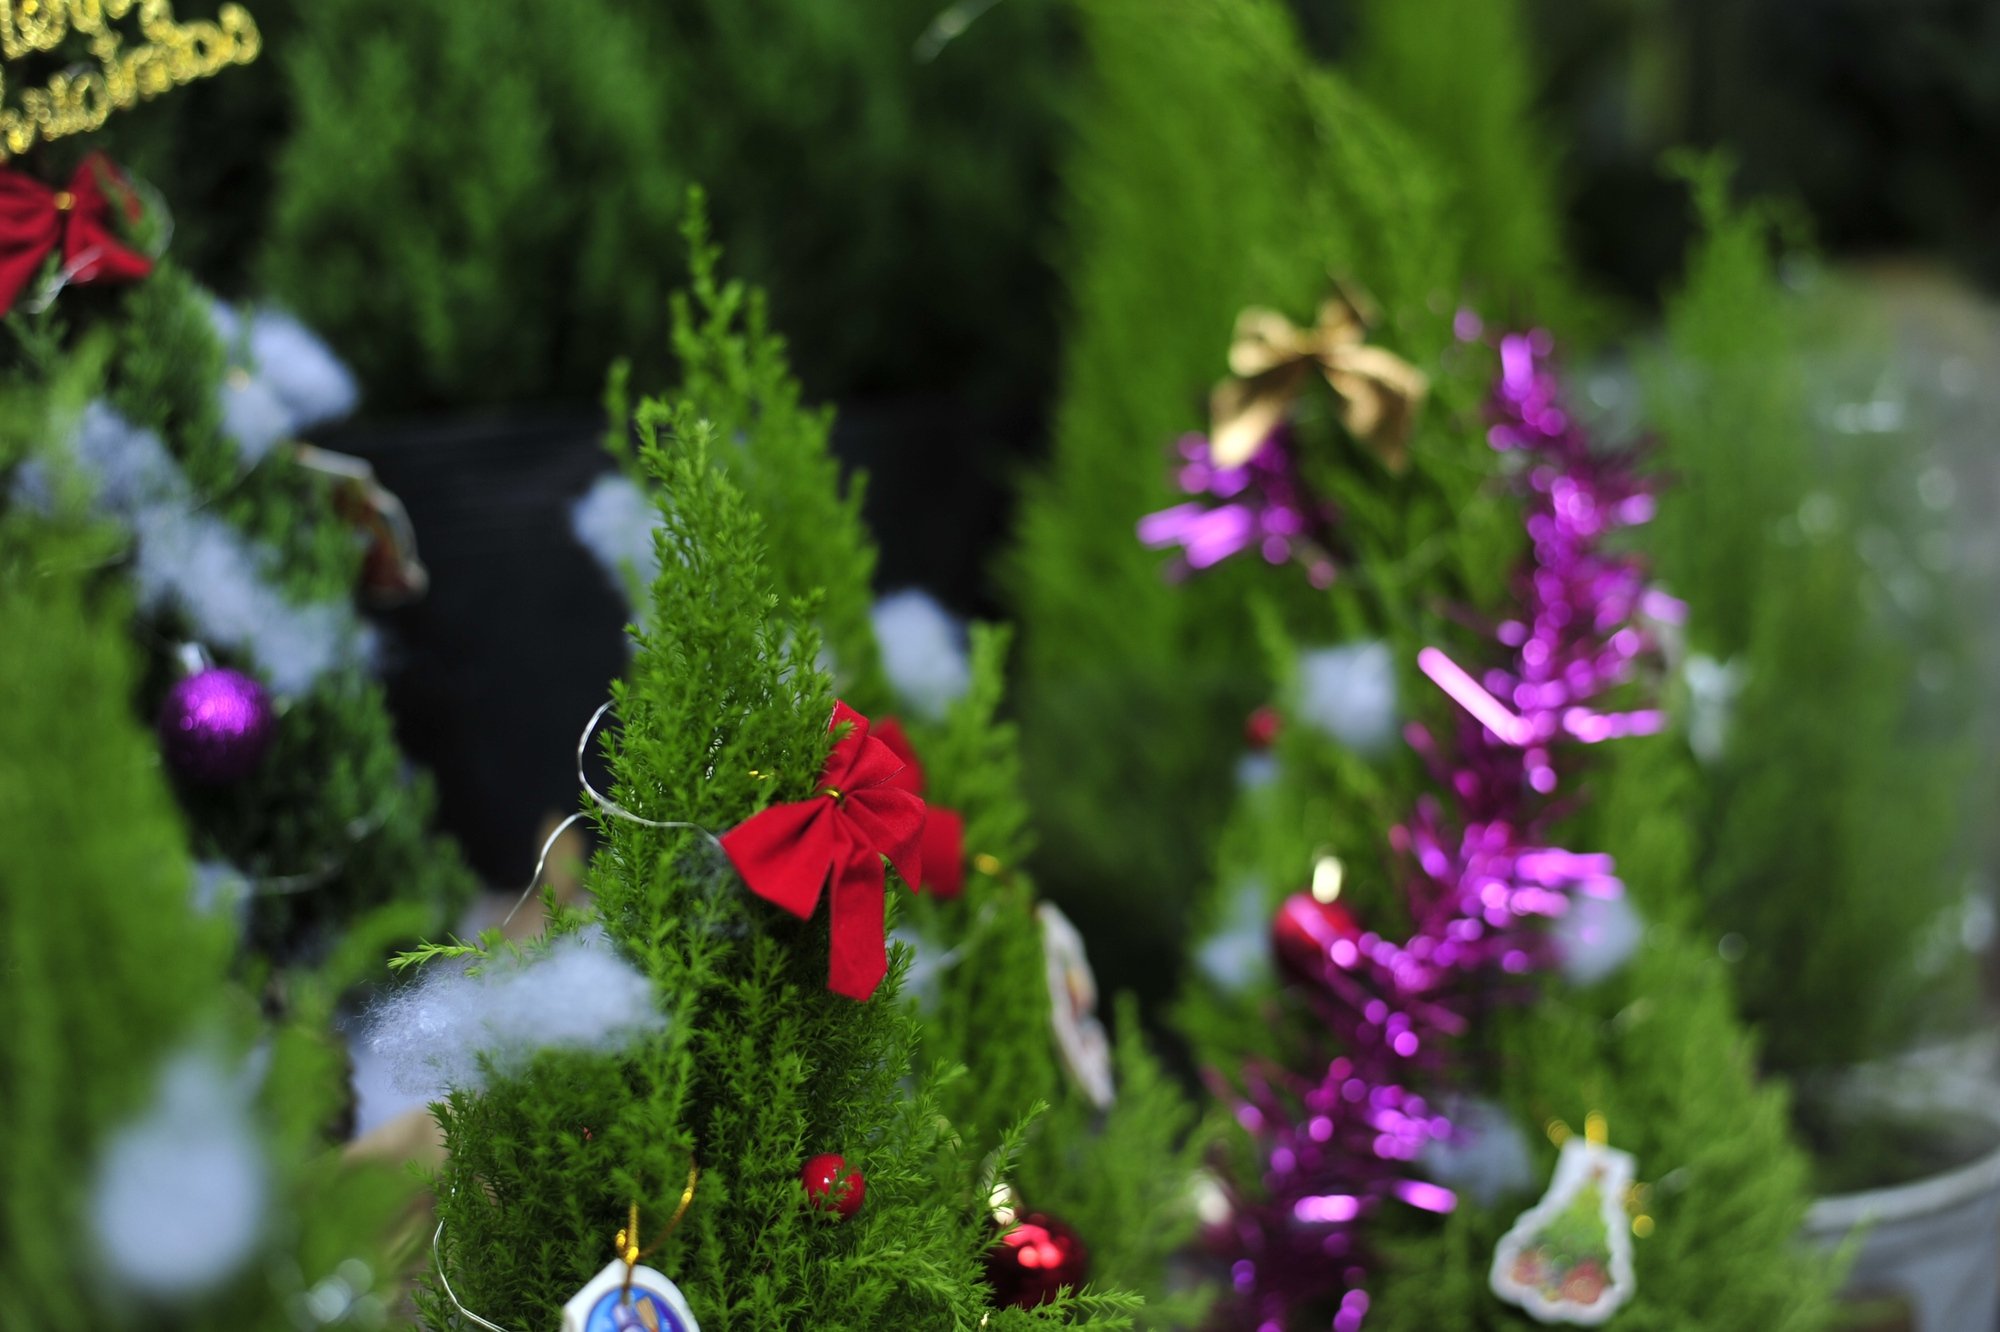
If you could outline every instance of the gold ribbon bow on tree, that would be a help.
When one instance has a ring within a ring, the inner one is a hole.
[[[1408,464],[1407,445],[1417,412],[1428,391],[1428,379],[1419,369],[1392,353],[1366,344],[1367,324],[1353,301],[1340,295],[1323,302],[1315,326],[1301,329],[1276,310],[1252,306],[1239,313],[1229,354],[1230,377],[1218,383],[1211,396],[1210,454],[1217,465],[1230,468],[1247,462],[1284,418],[1317,369],[1338,397],[1340,422],[1356,440],[1373,449],[1391,470],[1400,471]]]

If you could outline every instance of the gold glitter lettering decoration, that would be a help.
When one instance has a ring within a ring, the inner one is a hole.
[[[38,143],[96,130],[113,114],[185,84],[211,76],[229,65],[251,63],[261,51],[261,35],[250,13],[238,3],[223,3],[213,20],[177,21],[170,0],[0,0],[0,56],[8,66],[0,76],[0,162]],[[16,62],[53,53],[73,38],[90,55],[13,96],[8,80],[17,73]],[[112,25],[136,14],[136,41],[128,45],[128,35]]]

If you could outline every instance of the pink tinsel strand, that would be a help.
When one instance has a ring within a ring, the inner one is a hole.
[[[1423,1145],[1452,1135],[1452,1125],[1417,1088],[1448,1089],[1456,1078],[1456,1043],[1478,1005],[1524,991],[1525,978],[1555,962],[1544,922],[1568,911],[1574,895],[1615,896],[1623,890],[1609,857],[1551,846],[1548,831],[1569,806],[1559,798],[1557,760],[1569,746],[1658,730],[1662,716],[1652,709],[1610,706],[1612,695],[1627,691],[1657,647],[1648,623],[1678,621],[1686,609],[1649,586],[1637,559],[1607,547],[1607,536],[1650,519],[1655,505],[1633,453],[1595,450],[1566,407],[1547,361],[1553,342],[1540,331],[1500,339],[1501,372],[1489,401],[1490,444],[1523,460],[1518,476],[1531,555],[1516,583],[1517,615],[1492,629],[1499,663],[1476,675],[1433,647],[1420,656],[1420,667],[1463,709],[1457,728],[1443,739],[1413,725],[1408,738],[1427,761],[1438,786],[1390,836],[1411,869],[1404,888],[1415,928],[1402,943],[1369,932],[1327,944],[1309,997],[1339,1055],[1314,1079],[1261,1065],[1246,1069],[1236,1111],[1266,1165],[1255,1186],[1235,1191],[1231,1220],[1211,1238],[1230,1258],[1234,1299],[1222,1313],[1235,1325],[1262,1330],[1290,1327],[1303,1315],[1330,1316],[1336,1332],[1357,1332],[1368,1308],[1366,1226],[1384,1204],[1450,1211],[1453,1195],[1414,1172]]]

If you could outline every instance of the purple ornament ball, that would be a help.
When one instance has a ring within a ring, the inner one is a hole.
[[[248,776],[264,758],[273,737],[275,719],[270,696],[258,681],[236,670],[212,667],[198,671],[175,684],[164,699],[157,725],[166,762],[177,776],[200,785],[224,785]]]

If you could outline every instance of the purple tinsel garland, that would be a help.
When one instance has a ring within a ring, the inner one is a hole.
[[[1608,534],[1649,521],[1656,506],[1631,451],[1597,451],[1562,405],[1547,333],[1536,331],[1500,339],[1500,374],[1489,401],[1491,445],[1522,460],[1518,480],[1532,553],[1517,585],[1519,615],[1493,628],[1505,662],[1475,677],[1434,646],[1419,654],[1419,668],[1465,710],[1454,733],[1442,741],[1418,725],[1407,730],[1438,784],[1390,838],[1411,868],[1405,890],[1415,929],[1402,943],[1371,932],[1327,932],[1307,996],[1341,1051],[1316,1078],[1267,1067],[1247,1068],[1236,1117],[1256,1143],[1265,1167],[1258,1188],[1242,1192],[1215,1240],[1232,1254],[1233,1312],[1239,1325],[1278,1332],[1299,1312],[1334,1306],[1334,1332],[1356,1332],[1368,1311],[1365,1223],[1385,1200],[1442,1214],[1456,1206],[1453,1192],[1415,1173],[1422,1148],[1454,1133],[1432,1096],[1453,1090],[1457,1041],[1476,1006],[1520,988],[1517,980],[1554,962],[1545,922],[1566,912],[1575,893],[1611,897],[1623,892],[1609,855],[1575,853],[1549,845],[1549,828],[1557,813],[1557,745],[1658,731],[1664,722],[1658,710],[1601,711],[1605,696],[1634,681],[1656,644],[1647,623],[1680,620],[1683,607],[1647,586],[1639,560],[1606,544]]]
[[[1315,587],[1331,586],[1336,572],[1323,539],[1335,520],[1332,508],[1314,499],[1291,458],[1289,432],[1282,426],[1268,437],[1258,452],[1240,466],[1224,467],[1214,464],[1209,439],[1196,433],[1183,436],[1176,446],[1183,462],[1175,476],[1183,492],[1199,498],[1142,517],[1137,529],[1140,540],[1150,548],[1180,547],[1181,555],[1171,574],[1178,577],[1210,567],[1231,556],[1255,548],[1272,565],[1298,559]]]

